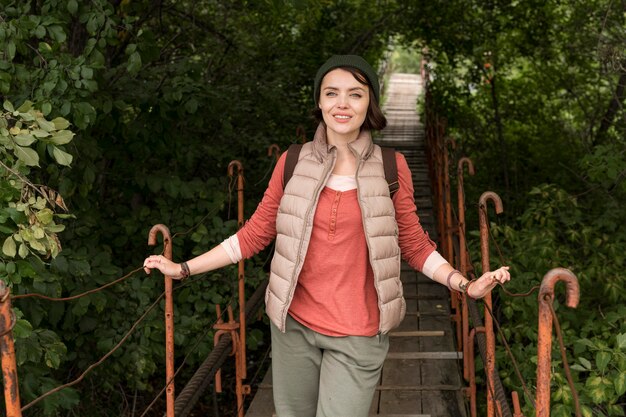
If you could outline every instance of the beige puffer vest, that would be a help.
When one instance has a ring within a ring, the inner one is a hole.
[[[265,298],[267,314],[274,324],[284,333],[286,318],[308,247],[312,231],[314,215],[320,194],[332,172],[336,159],[336,148],[327,145],[324,124],[319,125],[313,141],[304,144],[299,156],[299,161],[281,199],[276,222],[277,233],[275,254],[272,261],[270,279]],[[400,249],[398,243],[398,228],[395,218],[395,212],[384,173],[381,148],[373,143],[369,132],[363,131],[356,140],[347,145],[357,158],[357,170],[356,175],[358,199],[362,214],[364,228],[378,299],[380,314],[379,332],[385,333],[398,326],[404,317],[406,309],[400,277]]]

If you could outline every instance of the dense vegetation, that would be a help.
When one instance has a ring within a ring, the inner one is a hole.
[[[553,266],[569,266],[581,280],[581,304],[577,310],[558,308],[585,415],[624,415],[626,384],[626,325],[624,321],[624,259],[626,251],[626,151],[624,99],[626,84],[626,16],[623,3],[603,0],[568,3],[553,1],[375,1],[348,0],[229,2],[208,1],[56,0],[0,1],[0,99],[4,104],[1,117],[0,216],[0,278],[11,284],[13,294],[37,292],[53,296],[76,294],[111,281],[138,268],[147,253],[147,232],[154,223],[165,223],[174,232],[174,257],[180,259],[202,252],[235,231],[234,197],[225,170],[231,159],[243,161],[247,180],[246,215],[250,215],[264,188],[272,163],[266,147],[297,141],[296,128],[302,125],[310,136],[311,81],[319,64],[332,53],[359,53],[389,69],[417,68],[409,59],[389,61],[389,48],[397,44],[416,52],[427,46],[433,101],[463,153],[473,157],[478,176],[466,181],[469,202],[476,201],[482,190],[491,189],[503,196],[506,213],[493,229],[515,278],[512,291],[528,290]],[[162,291],[161,280],[138,273],[108,290],[66,304],[32,299],[14,300],[18,319],[15,331],[23,404],[76,376],[110,350]],[[162,315],[153,312],[123,347],[79,384],[45,400],[25,415],[120,416],[145,408],[162,386],[164,344]],[[189,353],[188,369],[193,369],[213,347],[211,338],[195,343],[215,319],[214,303],[229,303],[234,292],[235,270],[227,268],[192,281],[176,291],[176,347],[180,360]],[[501,295],[498,311],[525,378],[532,384],[534,372],[536,305],[535,298],[511,299]],[[557,355],[554,362],[553,415],[571,415],[572,402]],[[269,252],[257,256],[248,267],[249,290],[264,276],[264,264]],[[498,362],[509,390],[520,388],[505,357]],[[250,348],[267,342],[259,330],[251,333]],[[525,415],[534,414],[528,400]]]

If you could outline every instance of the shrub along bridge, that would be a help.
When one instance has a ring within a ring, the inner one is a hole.
[[[390,348],[370,410],[370,415],[393,417],[477,417],[477,396],[486,396],[486,416],[522,417],[517,391],[506,394],[497,374],[495,356],[496,333],[500,330],[491,313],[491,296],[487,297],[480,303],[447,289],[403,264],[402,278],[407,306],[407,315],[400,327],[390,333]],[[424,228],[438,244],[439,250],[446,259],[464,274],[473,274],[465,239],[465,205],[463,189],[463,174],[465,165],[471,175],[474,171],[472,161],[464,157],[458,159],[456,167],[457,179],[456,206],[454,210],[449,173],[453,166],[449,151],[455,142],[446,137],[444,123],[429,108],[426,94],[426,118],[423,123],[416,111],[416,103],[425,88],[426,73],[421,75],[393,74],[386,89],[386,102],[383,108],[389,124],[377,141],[380,145],[393,147],[404,154],[412,171],[418,215]],[[236,362],[235,387],[238,417],[270,417],[274,416],[271,371],[255,389],[255,395],[246,410],[245,400],[252,392],[246,368],[246,317],[256,317],[263,304],[266,281],[247,300],[244,295],[245,268],[242,260],[238,268],[240,310],[236,321],[230,307],[226,312],[229,321],[219,319],[215,324],[215,347],[195,373],[179,392],[175,392],[173,297],[171,277],[165,277],[165,290],[114,349],[122,345],[142,319],[165,297],[166,345],[166,370],[164,388],[142,415],[146,414],[164,392],[166,399],[165,417],[180,417],[189,415],[197,401],[212,384],[220,392],[222,383],[219,369],[231,354]],[[536,394],[530,393],[520,375],[520,383],[527,401],[532,401],[538,417],[547,417],[550,413],[550,369],[552,324],[556,317],[552,304],[555,283],[562,280],[567,285],[567,306],[576,307],[578,299],[577,278],[567,269],[557,268],[546,273],[539,292],[539,336]],[[12,329],[16,319],[11,308],[12,300],[33,296],[59,301],[69,301],[120,282],[138,270],[101,288],[71,297],[54,299],[36,294],[15,295],[0,281],[0,343],[7,417],[17,417],[48,395],[79,382],[94,367],[105,361],[112,351],[90,367],[77,379],[53,390],[23,407],[20,402]],[[492,201],[497,214],[503,211],[502,203],[497,194],[487,190],[478,201],[478,213],[480,224],[482,271],[489,271],[489,233],[487,215],[488,202]],[[243,167],[237,160],[229,165],[228,174],[237,181],[239,224],[243,225]],[[157,245],[157,236],[161,233],[165,256],[172,258],[171,239],[167,227],[158,224],[150,230],[149,245]],[[485,391],[476,390],[475,359],[479,354],[484,366]],[[276,158],[281,150],[274,144],[267,153]],[[576,390],[569,382],[576,401]]]

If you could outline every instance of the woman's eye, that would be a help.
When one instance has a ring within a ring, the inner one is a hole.
[[[361,98],[362,96],[362,95],[357,93],[353,93],[352,96],[353,97],[357,98]]]
[[[334,96],[337,94],[334,92],[330,91],[326,93],[326,95],[327,97]]]

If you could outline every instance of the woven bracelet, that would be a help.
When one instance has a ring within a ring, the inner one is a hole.
[[[457,273],[460,274],[461,274],[460,271],[456,270],[452,270],[448,275],[446,280],[447,284],[447,286],[451,291],[452,289],[450,285],[450,281],[452,276]]]
[[[183,280],[189,277],[190,275],[190,270],[188,266],[187,262],[182,262],[181,265],[181,280]]]

